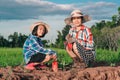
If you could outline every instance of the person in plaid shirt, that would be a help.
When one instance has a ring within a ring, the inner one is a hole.
[[[85,22],[89,21],[90,19],[88,15],[83,15],[81,11],[79,10],[74,10],[71,14],[69,18],[71,22],[71,24],[70,24],[72,27],[69,31],[68,35],[66,37],[66,41],[65,46],[66,44],[66,50],[70,56],[73,60],[73,66],[76,67],[80,67],[82,61],[82,63],[86,63],[85,64],[84,66],[86,67],[90,65],[90,63],[94,61],[95,57],[95,52],[94,45],[93,36],[91,32],[90,28],[89,28],[82,24]]]
[[[52,59],[55,60],[57,59],[56,52],[52,50],[48,49],[45,49],[42,43],[41,38],[45,36],[48,32],[49,31],[49,27],[48,24],[47,24],[43,22],[38,22],[34,23],[31,27],[31,31],[32,33],[28,37],[25,42],[23,46],[23,50],[24,58],[26,64],[25,67],[26,69],[30,69],[31,70],[36,69],[36,65],[37,67],[39,66],[40,68],[45,67],[44,63]]]

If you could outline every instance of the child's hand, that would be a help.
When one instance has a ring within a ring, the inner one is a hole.
[[[70,43],[72,43],[76,42],[76,39],[74,38],[69,38],[68,41]]]
[[[67,42],[72,43],[76,41],[75,37],[74,39],[69,33],[66,37]]]
[[[49,61],[51,58],[52,57],[48,54],[46,55],[46,59]]]

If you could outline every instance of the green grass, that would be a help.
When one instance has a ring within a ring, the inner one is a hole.
[[[0,66],[2,67],[9,66],[13,66],[22,64],[23,62],[22,48],[0,48]]]
[[[108,64],[115,63],[119,63],[120,61],[120,51],[115,52],[115,51],[104,50],[102,49],[97,49],[96,52],[97,53],[96,56],[96,61],[100,62],[98,61],[104,61],[108,63]]]
[[[22,48],[0,48],[0,67],[13,66],[20,65],[24,65],[23,58]],[[96,56],[96,60],[97,62],[102,61],[104,61],[110,64],[115,64],[120,62],[120,57],[119,59],[120,55],[120,51],[114,52],[115,51],[110,51],[101,49],[97,49],[96,52],[97,53]],[[69,56],[65,50],[66,49],[61,49],[53,48],[51,49],[57,52],[59,66],[62,67],[64,66],[62,65],[66,65],[70,63],[71,61],[72,63],[72,60]]]
[[[20,65],[24,65],[24,61],[23,57],[22,48],[0,48],[0,65],[1,67],[12,66]],[[68,56],[67,52],[63,49],[59,49],[53,48],[53,51],[54,49],[57,53],[59,66],[64,65],[62,64],[66,64],[72,62],[72,59]]]
[[[65,50],[66,49],[61,49],[53,48],[51,49],[57,52],[58,61],[59,65],[59,67],[63,67],[62,68],[66,65],[67,65],[72,62],[72,60]]]

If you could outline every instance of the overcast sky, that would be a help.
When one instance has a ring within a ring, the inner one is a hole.
[[[87,14],[91,16],[92,18],[92,20],[84,24],[89,27],[90,27],[96,22],[98,22],[102,20],[111,20],[111,17],[116,14],[117,14],[118,11],[117,10],[120,5],[120,0],[0,0],[0,34],[5,36],[6,37],[9,35],[14,33],[15,32],[16,32],[28,35],[30,33],[30,29],[29,29],[31,25],[35,22],[39,21],[43,21],[47,23],[51,26],[51,30],[48,35],[44,38],[47,39],[48,39],[52,42],[55,41],[57,34],[58,29],[60,32],[65,26],[64,19],[70,15],[71,11],[75,9],[79,9],[85,14]]]

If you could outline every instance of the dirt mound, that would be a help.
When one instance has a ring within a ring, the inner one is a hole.
[[[24,69],[23,67],[18,66],[13,68],[12,67],[0,68],[0,80],[120,80],[120,66],[116,67],[108,67],[106,66],[102,67],[86,68],[72,68],[69,70],[60,70],[60,68],[58,72],[54,72],[50,69],[42,70],[34,70],[32,71]]]

